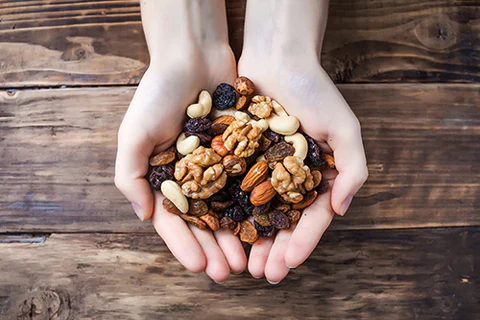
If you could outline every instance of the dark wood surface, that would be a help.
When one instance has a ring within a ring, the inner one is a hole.
[[[323,51],[323,65],[336,83],[422,82],[478,82],[480,78],[479,47],[479,35],[480,7],[476,0],[437,0],[433,1],[401,0],[373,1],[331,0],[328,26]],[[42,86],[122,84],[137,84],[148,65],[148,54],[141,26],[138,0],[100,1],[81,0],[23,1],[4,0],[0,2],[0,84],[3,88]],[[237,57],[241,54],[245,5],[245,0],[228,0],[227,4],[231,45]]]
[[[204,276],[187,273],[172,256],[158,237],[153,235],[55,234],[42,243],[0,244],[0,319],[96,319],[295,319],[478,319],[480,315],[478,288],[480,257],[477,250],[480,245],[480,228],[449,228],[400,231],[357,231],[327,232],[321,244],[303,266],[293,270],[286,280],[275,286],[270,285],[263,279],[257,280],[248,275],[232,275],[223,286],[216,284]],[[48,310],[58,318],[47,318]],[[34,317],[28,317],[33,310]]]
[[[70,89],[18,91],[10,95],[5,92],[0,96],[1,114],[0,141],[3,182],[0,186],[0,232],[72,232],[76,231],[129,232],[153,232],[150,224],[138,222],[129,204],[112,184],[116,149],[116,131],[135,89],[128,87],[109,88]],[[480,115],[477,104],[480,85],[341,85],[341,89],[362,123],[370,174],[369,180],[359,193],[346,217],[335,219],[332,229],[366,229],[480,225],[480,216],[474,211],[479,209],[480,179],[476,160],[480,159]]]
[[[112,184],[118,125],[149,60],[141,25],[138,0],[0,0],[0,89],[0,140],[0,320],[157,319],[480,319],[479,253],[480,241],[480,128],[479,39],[480,3],[475,0],[357,0],[330,0],[329,22],[321,62],[361,120],[370,173],[369,179],[356,198],[346,217],[336,218],[312,256],[276,287],[246,275],[232,275],[224,286],[215,284],[204,275],[190,274],[175,260],[148,222],[140,224],[130,206]],[[238,59],[242,46],[245,0],[227,0],[230,42]]]

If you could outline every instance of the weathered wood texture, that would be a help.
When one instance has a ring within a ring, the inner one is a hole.
[[[112,184],[116,149],[116,132],[134,90],[131,86],[110,88],[69,89],[4,92],[0,95],[0,174],[2,181],[0,188],[0,232],[37,231],[51,232],[64,231],[152,232],[150,225],[138,222],[130,206]],[[332,228],[339,229],[396,228],[479,225],[480,168],[477,163],[480,158],[480,115],[478,107],[480,85],[341,85],[341,90],[361,120],[370,172],[370,179],[354,200],[347,217],[335,219]]]
[[[323,63],[332,78],[338,83],[359,82],[478,82],[480,78],[480,66],[478,57],[480,26],[480,4],[474,0],[443,0],[429,1],[407,0],[371,1],[331,0],[327,32],[323,50]],[[39,0],[23,1],[5,0],[0,2],[0,87],[115,84],[136,84],[147,67],[149,60],[140,20],[138,0],[101,1],[79,0]],[[231,45],[237,57],[241,54],[245,8],[245,0],[229,0],[227,4]]]
[[[480,315],[479,294],[478,289],[480,257],[477,250],[480,245],[480,230],[476,228],[450,228],[436,230],[380,231],[368,231],[328,232],[318,247],[304,265],[292,271],[285,280],[276,286],[269,285],[265,280],[255,280],[250,275],[231,276],[224,286],[215,284],[204,275],[194,275],[184,270],[168,251],[157,235],[77,235],[54,234],[44,243],[22,244],[0,244],[0,319],[46,319],[50,309],[50,319],[116,319],[292,319],[478,319]]]

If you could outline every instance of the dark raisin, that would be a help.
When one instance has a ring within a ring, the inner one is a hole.
[[[269,226],[263,226],[258,223],[255,221],[254,220],[254,225],[260,237],[269,237],[275,234],[276,230],[276,229],[273,225]]]
[[[233,220],[239,222],[245,220],[248,216],[242,208],[242,207],[238,205],[228,209],[227,210],[225,214],[225,217],[231,218]]]
[[[254,215],[266,214],[269,210],[271,205],[271,202],[267,202],[266,204],[259,206],[255,206],[252,213]]]
[[[185,132],[185,135],[188,137],[192,135],[193,135],[197,136],[200,140],[201,145],[205,146],[210,147],[211,142],[212,140],[212,136],[204,132],[193,133],[189,132]]]
[[[236,92],[233,86],[223,83],[217,87],[212,96],[212,103],[215,108],[219,110],[225,110],[234,107],[236,103]]]
[[[237,223],[230,218],[228,217],[222,217],[220,221],[220,226],[223,228],[233,230],[237,227]]]
[[[244,212],[248,215],[252,215],[253,213],[254,208],[256,207],[251,204],[246,205],[248,206],[243,207]]]
[[[149,176],[149,180],[151,187],[155,190],[159,191],[162,183],[163,182],[167,180],[173,180],[174,178],[174,170],[173,166],[169,165],[165,165],[161,166],[153,167]]]
[[[211,121],[207,118],[190,118],[184,125],[184,131],[188,132],[193,133],[203,132],[209,130],[211,126]]]
[[[246,158],[245,159],[247,165],[250,165],[251,164],[257,159],[260,154],[260,153],[258,150],[256,151],[250,156]]]
[[[283,141],[283,136],[274,132],[269,129],[267,129],[263,134],[267,139],[271,140],[273,144],[279,143],[279,142]]]
[[[328,181],[324,179],[323,178],[319,185],[316,189],[316,190],[318,194],[319,195],[323,194],[328,191],[329,185]]]
[[[303,133],[307,141],[308,145],[308,151],[307,158],[312,165],[317,167],[318,166],[322,166],[326,164],[326,160],[323,152],[314,139],[307,135],[307,134]]]
[[[223,189],[216,193],[211,197],[208,199],[211,199],[212,202],[221,202],[228,201],[232,199],[227,190],[225,189],[227,188],[223,188]]]
[[[247,207],[251,205],[249,199],[249,193],[248,193],[240,189],[241,180],[235,180],[235,181],[229,188],[229,193],[234,201],[239,205],[246,208]]]
[[[292,156],[295,152],[295,148],[290,144],[286,142],[281,142],[279,143],[274,145],[267,150],[264,155],[268,163],[282,161],[288,156]]]
[[[223,211],[233,205],[234,202],[232,200],[228,200],[226,201],[212,201],[210,205],[210,208],[215,211],[219,211],[219,212]]]
[[[256,121],[257,121],[261,120],[261,118],[254,114],[248,111],[246,111],[247,115],[252,119]]]
[[[272,225],[274,226],[278,229],[286,229],[290,228],[290,221],[288,217],[283,213],[279,211],[276,210],[269,213],[269,219]]]

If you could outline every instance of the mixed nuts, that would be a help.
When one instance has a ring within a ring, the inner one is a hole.
[[[260,237],[270,237],[279,230],[288,228],[299,221],[303,210],[314,202],[319,195],[328,191],[328,182],[323,179],[321,170],[335,167],[333,155],[324,154],[314,139],[298,131],[300,124],[297,118],[288,114],[279,103],[267,96],[254,95],[255,87],[251,80],[243,76],[236,79],[233,86],[225,83],[220,84],[211,96],[207,90],[200,92],[198,102],[187,107],[188,120],[184,124],[182,133],[178,136],[175,146],[150,158],[150,170],[148,176],[152,189],[161,191],[165,197],[163,207],[169,212],[177,215],[189,223],[201,229],[217,230],[221,228],[229,229],[244,242],[253,243]]]

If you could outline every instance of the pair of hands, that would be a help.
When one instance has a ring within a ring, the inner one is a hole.
[[[299,222],[288,230],[281,230],[273,237],[260,239],[254,244],[247,260],[242,244],[238,238],[229,230],[222,229],[218,231],[201,230],[187,224],[179,217],[164,210],[162,206],[163,196],[158,192],[152,192],[145,176],[148,169],[148,160],[151,155],[172,145],[180,131],[184,120],[186,107],[196,100],[199,92],[205,88],[211,93],[219,83],[232,83],[237,76],[237,69],[234,56],[228,46],[221,46],[207,52],[195,51],[173,57],[160,63],[152,63],[140,83],[119,130],[115,183],[132,204],[140,220],[152,219],[155,228],[176,258],[191,272],[204,272],[216,282],[220,283],[226,280],[231,272],[241,274],[247,267],[253,277],[258,278],[265,276],[270,283],[277,283],[287,276],[290,269],[303,263],[314,249],[333,218],[334,214],[344,215],[354,195],[367,179],[368,174],[362,142],[359,122],[337,89],[321,66],[317,59],[299,59],[284,57],[261,57],[244,53],[238,64],[238,75],[245,75],[256,84],[258,94],[270,96],[276,100],[290,113],[298,117],[302,126],[301,130],[313,137],[325,151],[334,153],[337,170],[330,170],[323,175],[330,181],[330,191],[318,197],[315,203],[305,210]]]

